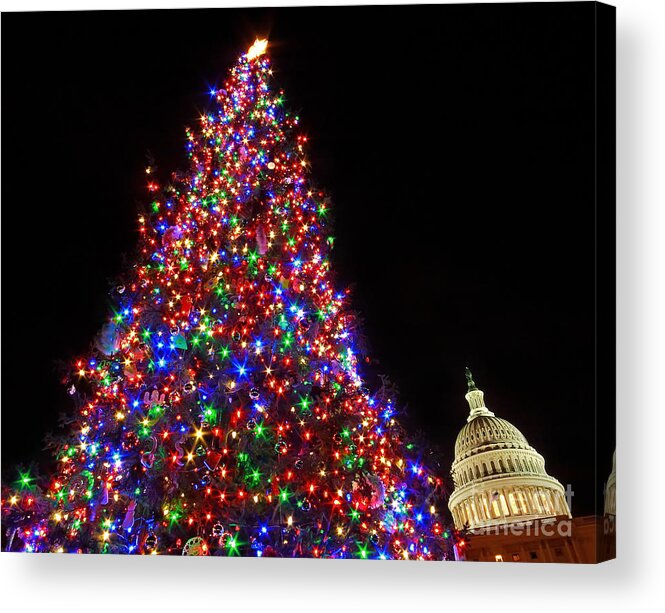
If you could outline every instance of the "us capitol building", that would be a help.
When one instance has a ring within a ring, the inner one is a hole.
[[[455,456],[451,469],[454,488],[448,503],[456,529],[466,531],[469,542],[458,551],[458,559],[484,561],[568,562],[596,562],[614,557],[614,514],[615,470],[608,480],[607,490],[611,489],[612,501],[610,505],[606,491],[605,517],[588,516],[572,518],[566,495],[572,496],[572,490],[566,491],[560,482],[546,472],[544,458],[528,442],[524,435],[511,423],[497,416],[484,405],[484,392],[477,388],[468,367],[466,373],[468,390],[465,396],[470,409],[467,421],[458,434],[455,445]],[[608,508],[611,512],[611,535],[608,535]]]

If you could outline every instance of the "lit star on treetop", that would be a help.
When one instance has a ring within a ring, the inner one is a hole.
[[[262,55],[266,52],[268,43],[267,39],[259,39],[257,38],[252,45],[247,53],[247,59],[251,60]]]

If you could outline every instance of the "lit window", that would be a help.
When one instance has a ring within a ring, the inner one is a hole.
[[[515,494],[512,492],[509,493],[509,498],[510,506],[514,515],[520,514],[520,509],[516,500]]]
[[[503,558],[502,555],[498,554],[496,555],[495,556],[495,561],[498,562],[503,562]]]
[[[504,515],[509,515],[510,513],[507,503],[507,502],[503,493],[500,493],[499,498],[502,509]]]

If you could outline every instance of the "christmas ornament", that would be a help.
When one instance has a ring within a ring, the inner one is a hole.
[[[221,537],[224,532],[224,527],[221,523],[217,522],[213,525],[212,530],[212,535],[215,537]]]
[[[158,443],[156,436],[151,436],[148,440],[150,447],[149,451],[144,451],[141,457],[141,462],[144,467],[148,469],[152,468],[155,458],[155,453]]]
[[[100,503],[103,506],[107,505],[109,501],[109,486],[107,483],[103,483],[105,484],[102,484],[102,494],[101,498]]]
[[[160,394],[158,390],[155,389],[150,392],[145,392],[143,400],[145,405],[149,406],[151,408],[158,406],[163,406],[165,401],[165,394],[163,393]]]
[[[187,350],[188,346],[186,339],[182,334],[177,334],[172,337],[172,341],[175,348],[183,350]]]
[[[257,241],[257,250],[260,255],[265,255],[268,247],[266,234],[263,225],[259,225],[257,228],[257,235],[256,233]]]
[[[186,440],[186,435],[182,434],[175,440],[174,446],[176,453],[173,459],[174,464],[178,466],[183,466],[182,458],[184,457],[184,452],[183,445]]]
[[[173,247],[175,243],[181,239],[183,235],[182,230],[179,226],[173,226],[168,228],[164,233],[162,242],[165,247]]]
[[[127,531],[131,529],[134,524],[135,520],[136,500],[131,500],[127,508],[127,510],[121,526],[123,530]]]
[[[144,550],[149,553],[151,553],[156,550],[158,543],[158,537],[153,533],[151,533],[146,536],[144,543]]]
[[[222,457],[222,454],[216,451],[212,450],[208,450],[206,458],[204,462],[208,469],[212,471],[216,469]]]
[[[193,537],[188,540],[185,544],[182,551],[182,556],[205,556],[209,555],[208,547],[204,539],[200,537]]]
[[[107,323],[102,327],[95,340],[95,345],[98,350],[105,355],[108,356],[112,355],[118,351],[120,347],[120,337],[118,327],[113,323]]]

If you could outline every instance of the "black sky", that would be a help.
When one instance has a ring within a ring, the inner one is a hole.
[[[144,170],[149,151],[163,176],[186,164],[184,131],[207,105],[209,88],[222,83],[227,69],[258,35],[269,36],[277,82],[285,89],[288,107],[299,111],[310,142],[313,178],[332,195],[336,219],[335,261],[341,285],[353,284],[356,308],[362,313],[372,354],[399,387],[413,426],[426,430],[452,461],[454,439],[466,418],[464,366],[470,366],[491,410],[514,423],[545,458],[548,472],[574,489],[573,514],[594,513],[594,501],[610,471],[614,437],[614,406],[598,407],[598,480],[594,487],[594,24],[593,3],[104,12],[2,14],[2,217],[3,239],[2,445],[3,469],[37,456],[44,433],[55,429],[59,412],[70,410],[69,399],[59,382],[56,364],[83,354],[107,315],[108,279],[120,271],[135,242],[138,203],[148,201]]]

